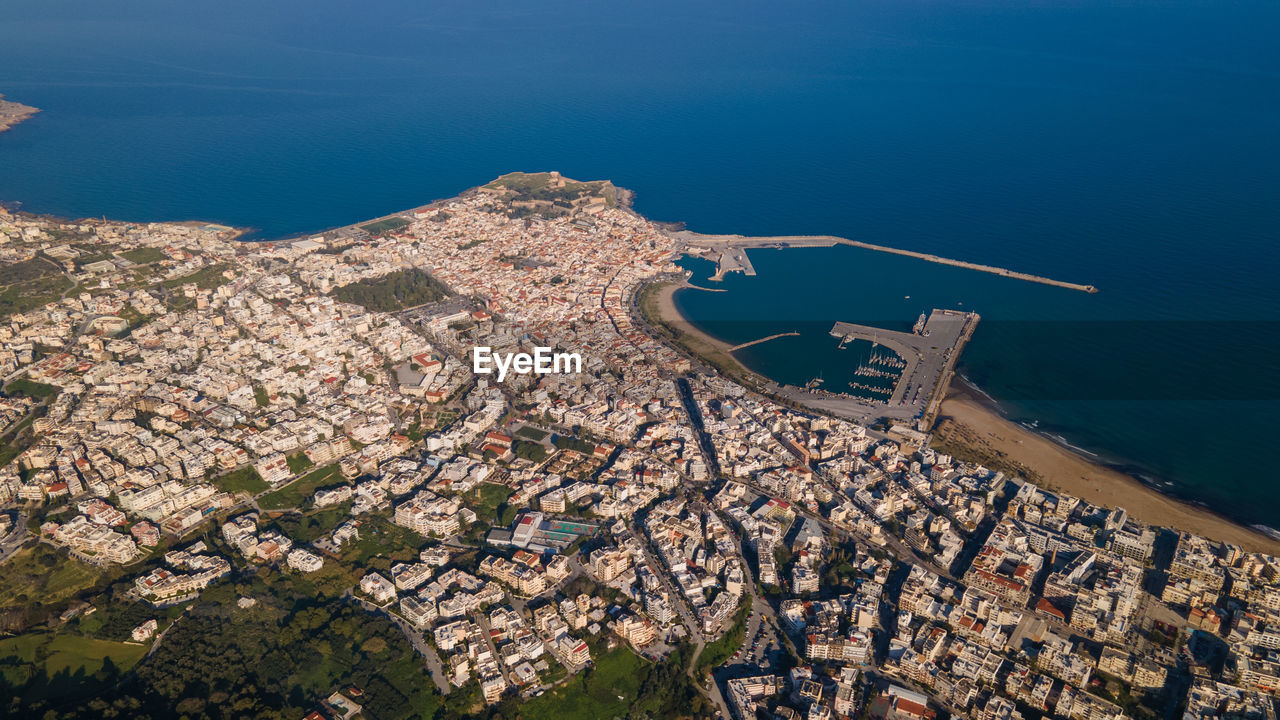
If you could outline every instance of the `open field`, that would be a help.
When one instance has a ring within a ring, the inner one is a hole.
[[[52,274],[7,286],[0,293],[0,315],[26,312],[58,300],[64,293],[72,287],[72,282],[61,274]]]
[[[388,218],[364,225],[359,227],[372,235],[380,235],[403,229],[411,225],[410,221],[402,217],[396,217]]]
[[[593,720],[597,718],[626,717],[632,703],[639,695],[641,679],[646,663],[627,648],[621,646],[595,659],[595,669],[585,677],[581,672],[563,686],[555,688],[521,705],[519,714],[526,720]]]
[[[54,635],[47,647],[49,653],[46,663],[46,668],[51,675],[64,670],[74,672],[83,667],[88,674],[100,669],[105,659],[109,658],[122,671],[131,667],[139,661],[145,653],[146,647],[140,644],[124,643],[72,635]]]
[[[231,493],[244,492],[255,494],[268,490],[270,486],[260,478],[257,472],[250,464],[229,473],[218,477],[213,480],[213,484]]]
[[[131,250],[120,252],[120,256],[136,264],[143,264],[161,261],[165,259],[163,251],[158,248],[150,247],[142,247]]]
[[[506,507],[506,502],[515,491],[511,488],[506,486],[489,483],[482,483],[477,486],[473,499],[469,499],[469,503],[473,504],[479,517],[491,523],[501,525],[508,524],[514,519],[515,509]],[[502,522],[504,516],[509,516],[506,523]]]
[[[185,284],[194,283],[199,289],[212,289],[223,285],[226,281],[222,274],[231,267],[224,263],[220,263],[208,266],[190,274],[175,278],[167,279],[160,284],[165,288],[177,288]]]
[[[43,676],[30,691],[47,696],[54,696],[76,691],[86,685],[95,686],[93,676],[102,671],[108,659],[118,673],[127,671],[141,660],[147,649],[145,645],[102,640],[79,635],[34,632],[0,640],[0,676],[9,684],[19,687]]]
[[[16,396],[23,396],[40,400],[47,400],[59,394],[62,390],[57,386],[33,381],[26,378],[18,378],[4,386],[4,394],[11,397]]]
[[[0,608],[24,607],[33,603],[49,605],[63,601],[92,586],[97,582],[101,574],[96,568],[72,559],[45,545],[36,545],[19,551],[0,568]]]
[[[337,464],[330,464],[317,469],[281,488],[264,496],[260,499],[259,504],[264,510],[299,508],[307,502],[318,488],[331,484],[339,484],[341,477]]]

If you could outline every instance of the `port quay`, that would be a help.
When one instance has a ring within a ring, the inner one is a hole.
[[[837,321],[829,333],[843,342],[862,340],[891,350],[902,359],[904,366],[895,383],[891,397],[886,402],[820,389],[768,383],[761,390],[795,404],[867,423],[883,418],[914,424],[917,428],[929,426],[935,416],[947,389],[958,357],[980,320],[978,313],[933,308],[924,324],[917,324],[918,332],[901,332]]]

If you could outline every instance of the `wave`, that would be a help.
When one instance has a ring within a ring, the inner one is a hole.
[[[1003,406],[992,396],[975,383],[964,374],[960,374],[961,378],[968,387],[982,396],[992,405],[1003,414],[1004,412]]]
[[[1084,454],[1094,458],[1101,458],[1098,454],[1081,447],[1073,444],[1061,435],[1044,432],[1043,435],[1068,448],[1076,452]]]
[[[1276,540],[1280,540],[1280,530],[1261,524],[1251,524],[1249,527],[1262,533]]]

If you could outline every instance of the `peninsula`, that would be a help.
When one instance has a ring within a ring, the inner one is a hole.
[[[0,133],[8,130],[39,112],[37,108],[4,99],[4,95],[0,94]]]

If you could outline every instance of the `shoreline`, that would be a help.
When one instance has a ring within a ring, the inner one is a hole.
[[[1149,524],[1182,530],[1280,556],[1280,539],[1202,506],[1168,495],[1134,477],[1126,469],[1105,463],[1090,452],[1022,426],[1004,417],[996,400],[952,371],[933,424],[934,446],[962,440],[954,436],[964,434],[971,456],[953,455],[1021,475],[1046,490],[1068,493],[1096,505],[1125,508],[1133,518]],[[675,307],[674,294],[685,289],[716,293],[726,290],[696,286],[683,279],[654,285],[645,303],[653,302],[652,314],[687,352],[756,392],[774,385],[774,381],[745,367],[733,354],[733,345],[710,335],[693,324]],[[175,224],[219,225],[233,231],[234,240],[274,242],[293,238],[270,240],[252,238],[253,229],[227,226],[215,221],[185,220]],[[947,423],[962,430],[947,433]],[[20,214],[51,216],[19,210]],[[421,207],[430,207],[444,200],[436,200]],[[808,408],[813,412],[828,413],[820,408]],[[384,216],[402,215],[406,210]],[[624,210],[639,215],[629,207]]]
[[[663,323],[672,332],[676,334],[676,340],[692,354],[723,371],[726,364],[730,366],[731,374],[737,374],[768,383],[767,379],[748,369],[732,355],[732,344],[716,338],[697,327],[680,313],[674,302],[675,293],[685,289],[712,292],[719,291],[692,285],[685,281],[663,283],[654,287],[651,297],[655,319]]]
[[[1280,540],[1205,507],[1173,497],[1145,483],[1123,469],[1110,465],[1088,452],[1019,425],[1003,416],[995,399],[953,372],[931,429],[935,447],[946,446],[952,455],[1021,476],[1047,491],[1065,493],[1099,506],[1124,508],[1131,517],[1146,524],[1190,532],[1214,540],[1236,544],[1248,550],[1280,555]],[[686,349],[720,369],[727,358],[732,370],[753,378],[762,378],[742,365],[730,352],[731,345],[706,333],[680,313],[673,298],[682,289],[702,290],[686,282],[667,283],[655,289],[653,296],[657,317],[677,334]]]
[[[936,447],[972,456],[993,458],[1007,472],[1027,468],[1020,473],[1030,482],[1047,491],[1068,494],[1094,504],[1110,508],[1123,507],[1133,519],[1152,525],[1190,532],[1211,539],[1239,545],[1247,550],[1280,554],[1280,540],[1205,507],[1176,498],[1150,486],[1123,469],[1106,463],[1084,450],[1022,426],[1001,414],[992,398],[973,385],[957,377],[944,399],[934,428]]]
[[[37,108],[5,99],[5,95],[0,94],[0,133],[7,131],[30,118],[41,111]]]

